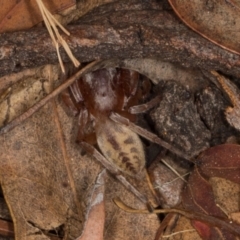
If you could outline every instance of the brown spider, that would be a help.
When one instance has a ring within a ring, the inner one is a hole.
[[[62,93],[63,100],[70,108],[75,115],[79,115],[78,125],[79,123],[78,142],[86,142],[92,145],[97,144],[104,156],[120,170],[129,175],[135,176],[142,172],[145,164],[145,159],[143,145],[138,135],[134,132],[130,130],[127,126],[117,123],[110,119],[110,115],[113,111],[123,116],[133,122],[136,120],[136,115],[131,114],[129,110],[131,106],[138,104],[140,98],[142,98],[144,88],[146,89],[150,87],[150,81],[145,80],[141,89],[138,72],[124,69],[108,68],[106,69],[101,69],[85,75],[80,79],[74,82],[67,91]]]

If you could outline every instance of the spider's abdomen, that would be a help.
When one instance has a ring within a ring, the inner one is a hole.
[[[114,163],[121,171],[129,175],[134,176],[142,172],[142,171],[145,166],[145,157],[142,143],[140,139],[137,134],[133,132],[125,126],[116,123],[110,120],[108,120],[103,124],[96,126],[97,143],[103,154],[109,161]]]

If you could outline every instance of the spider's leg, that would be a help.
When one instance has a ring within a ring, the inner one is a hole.
[[[127,92],[125,89],[124,91],[125,97],[124,102],[123,109],[127,109],[131,106],[137,105],[139,102],[140,101],[142,102],[145,98],[149,96],[150,91],[151,87],[151,83],[149,79],[148,78],[144,76],[140,76],[139,73],[130,70],[129,73],[130,79],[127,79],[127,82],[129,82],[130,87]],[[126,85],[126,81],[125,80],[124,85]],[[140,78],[144,78],[141,80],[140,82]]]
[[[63,101],[75,116],[79,115],[78,118],[78,130],[77,141],[84,141],[89,143],[90,144],[96,144],[96,136],[94,122],[95,119],[93,117],[89,112],[86,107],[85,108],[84,102],[78,83],[78,81],[75,81],[69,88],[65,90],[60,94]]]
[[[77,104],[78,103],[84,101],[81,91],[79,86],[78,81],[75,81],[70,87],[71,92]]]
[[[128,98],[132,96],[136,95],[137,89],[138,91],[139,79],[139,73],[135,71],[126,69],[120,69],[120,73],[119,82],[118,84],[123,88],[124,93],[127,97]]]
[[[152,211],[154,209],[152,205],[145,195],[144,195],[137,190],[134,186],[129,183],[126,179],[116,167],[113,163],[110,162],[91,145],[85,142],[81,142],[79,143],[84,149],[84,150],[91,154],[91,156],[92,156],[98,161],[111,173],[130,191],[131,192],[148,207],[148,209]]]
[[[176,148],[175,148],[168,143],[158,137],[157,135],[150,132],[134,124],[127,119],[116,113],[112,112],[109,117],[114,121],[118,123],[123,124],[127,126],[133,131],[152,142],[156,143],[172,152],[181,157],[187,160],[190,160],[189,156],[182,152]]]
[[[88,110],[84,107],[80,112],[78,122],[79,127],[78,130],[77,142],[81,142],[83,141],[93,145],[97,144],[95,128],[94,124],[94,120],[91,114],[89,114]]]
[[[79,115],[78,120],[78,126],[79,126],[78,130],[77,141],[84,141],[89,143],[90,144],[96,144],[96,136],[94,122],[95,119],[93,117],[89,112],[86,107],[84,103],[84,100],[82,96],[78,82],[79,81],[75,81],[71,86],[62,93],[61,92],[61,96],[64,102],[70,109],[74,114],[75,116]]]
[[[120,69],[120,74],[118,80],[118,88],[121,92],[122,90],[123,98],[123,102],[121,108],[121,109],[125,109],[128,108],[129,104],[133,105],[138,103],[139,99],[140,98],[138,93],[139,87],[139,73],[135,71],[131,70],[124,69]]]
[[[144,104],[134,106],[130,107],[128,111],[132,114],[136,114],[145,112],[157,105],[160,101],[161,100],[161,96],[159,95],[157,96],[148,102]]]
[[[79,110],[74,103],[75,102],[73,102],[68,89],[64,90],[60,95],[61,95],[61,98],[65,104],[70,110],[73,114],[75,116],[77,116],[79,114]]]
[[[141,96],[142,100],[144,100],[148,97],[152,87],[152,84],[150,79],[143,75],[142,76],[143,80],[142,78],[141,89]]]
[[[85,67],[80,70],[65,82],[54,90],[54,91],[49,94],[34,105],[31,107],[25,112],[13,120],[5,126],[1,128],[0,129],[0,135],[6,133],[12,129],[31,116],[42,107],[52,99],[62,92],[64,90],[69,87],[72,83],[78,79],[84,74],[88,72],[93,66],[97,65],[100,61],[95,61],[89,64]]]

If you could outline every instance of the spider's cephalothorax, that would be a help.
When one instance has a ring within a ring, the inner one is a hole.
[[[93,144],[97,143],[104,156],[110,161],[114,163],[121,171],[133,176],[140,173],[143,169],[145,165],[145,157],[142,143],[138,135],[125,126],[112,121],[109,116],[113,111],[127,118],[131,121],[135,121],[135,115],[129,113],[128,108],[134,105],[137,105],[140,97],[142,97],[142,91],[139,86],[139,74],[134,71],[124,69],[109,68],[105,69],[101,69],[87,74],[73,84],[63,95],[64,100],[77,116],[79,113],[79,124],[78,141],[82,142],[83,141]]]

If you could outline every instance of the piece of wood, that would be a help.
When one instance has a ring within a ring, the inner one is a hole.
[[[163,10],[161,3],[149,3],[132,0],[124,4],[123,2],[107,4],[100,7],[93,12],[87,15],[75,25],[67,26],[72,36],[68,37],[63,36],[67,41],[75,56],[82,62],[88,62],[97,59],[122,58],[158,58],[162,60],[178,63],[186,67],[193,67],[202,68],[208,70],[212,69],[221,70],[225,72],[236,76],[240,75],[240,56],[229,52],[215,45],[197,34],[182,24],[176,17],[172,11]],[[27,68],[39,66],[49,63],[56,63],[58,62],[56,53],[46,29],[42,28],[35,28],[29,31],[6,33],[0,35],[0,76],[21,71]],[[61,53],[64,61],[70,61],[62,50]]]

